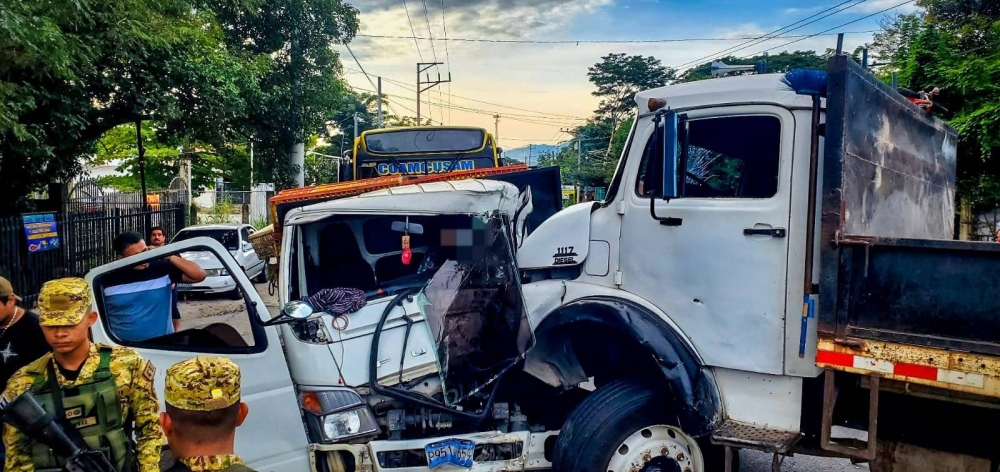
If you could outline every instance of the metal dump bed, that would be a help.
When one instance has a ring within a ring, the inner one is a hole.
[[[863,340],[903,343],[917,346],[1000,356],[1000,244],[953,241],[955,214],[956,130],[923,111],[844,55],[829,59],[823,172],[818,323],[821,337],[849,346]]]

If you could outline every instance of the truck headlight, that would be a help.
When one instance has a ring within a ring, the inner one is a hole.
[[[329,414],[322,417],[323,436],[327,441],[332,442],[362,435],[374,433],[378,431],[378,427],[367,406],[355,409]]]
[[[351,389],[330,389],[328,390],[303,392],[300,397],[302,408],[316,418],[318,428],[325,442],[331,443],[359,436],[367,435],[379,432],[379,428],[372,414],[359,395]]]

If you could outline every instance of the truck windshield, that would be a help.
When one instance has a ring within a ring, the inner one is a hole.
[[[533,337],[523,302],[517,270],[510,244],[508,229],[502,218],[496,217],[477,221],[467,238],[459,238],[455,241],[462,246],[454,258],[445,261],[417,297],[431,338],[435,343],[439,372],[445,392],[452,389],[465,393],[458,399],[448,398],[450,405],[458,404],[486,387],[521,359],[533,343]]]

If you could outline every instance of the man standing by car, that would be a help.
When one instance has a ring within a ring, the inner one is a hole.
[[[4,390],[10,378],[20,369],[50,351],[50,347],[43,334],[36,315],[18,306],[20,299],[15,293],[11,284],[6,278],[0,277],[0,393]],[[5,451],[0,443],[0,461],[5,460]]]
[[[112,336],[124,341],[141,341],[171,334],[175,331],[172,319],[173,296],[172,283],[197,283],[206,279],[205,271],[195,264],[176,255],[172,256],[140,265],[131,270],[117,271],[108,275],[103,283],[104,299]],[[141,235],[134,232],[124,232],[115,239],[113,244],[119,259],[142,253],[148,249]]]
[[[158,470],[159,452],[164,439],[158,424],[159,405],[154,387],[155,367],[132,349],[92,343],[89,338],[91,327],[98,321],[98,314],[94,311],[89,283],[79,278],[65,278],[47,282],[42,288],[38,303],[39,321],[46,339],[54,350],[20,370],[11,378],[0,400],[0,405],[4,405],[26,392],[30,392],[58,420],[74,425],[83,439],[90,447],[104,449],[118,472],[153,472]],[[15,427],[7,425],[4,434],[4,442],[8,452],[5,472],[32,472],[36,470],[58,470],[64,467],[64,459],[46,446],[33,441]],[[131,433],[136,437],[133,445]]]
[[[241,373],[239,367],[229,359],[218,357],[196,357],[175,364],[167,370],[164,391],[165,411],[160,414],[160,425],[167,439],[171,455],[160,467],[167,472],[252,472],[235,453],[235,431],[244,421],[248,413],[248,406],[241,401]]]
[[[159,226],[155,226],[149,230],[149,247],[152,249],[158,248],[166,245],[167,237],[163,228]],[[180,331],[180,314],[177,305],[178,296],[177,298],[176,282],[171,284],[172,294],[172,324],[175,332]]]

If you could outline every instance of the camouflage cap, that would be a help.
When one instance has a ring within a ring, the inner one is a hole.
[[[179,409],[194,411],[212,411],[228,407],[240,401],[241,395],[241,375],[239,367],[229,359],[221,357],[206,357],[200,356],[171,365],[166,372],[164,398],[166,403]]]
[[[92,313],[92,299],[89,285],[83,278],[64,278],[49,281],[44,284],[39,294],[38,303],[39,322],[43,326],[73,326],[79,324],[87,314]]]
[[[14,293],[13,287],[9,280],[3,277],[0,277],[0,303],[6,303],[8,298],[12,296],[19,301],[22,299]]]

